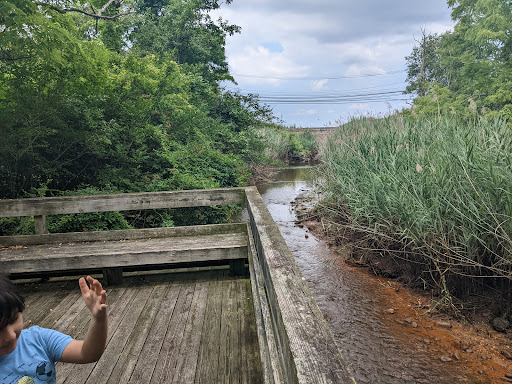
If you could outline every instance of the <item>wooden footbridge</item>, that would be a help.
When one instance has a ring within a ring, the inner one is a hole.
[[[228,189],[0,200],[0,217],[34,216],[35,235],[0,237],[0,272],[16,280],[26,296],[25,324],[53,328],[80,338],[87,330],[89,316],[81,298],[76,280],[69,275],[101,274],[108,293],[109,315],[109,335],[105,353],[97,363],[85,365],[57,364],[57,379],[59,383],[334,383],[354,383],[324,319],[309,291],[287,246],[255,187]],[[46,233],[46,215],[227,205],[244,205],[248,211],[249,222],[183,227],[72,233]],[[43,276],[42,280],[26,280]]]

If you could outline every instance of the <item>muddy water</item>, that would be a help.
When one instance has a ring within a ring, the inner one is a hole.
[[[305,228],[300,228],[294,224],[296,218],[291,204],[298,195],[314,193],[314,168],[306,167],[292,167],[281,171],[275,182],[267,183],[258,187],[269,210],[280,229],[318,304],[333,332],[338,345],[351,371],[358,383],[382,383],[386,384],[405,383],[432,383],[441,384],[487,382],[474,377],[462,364],[448,363],[439,360],[443,350],[435,348],[437,337],[428,338],[424,333],[415,333],[416,329],[411,329],[409,320],[404,322],[405,313],[390,313],[390,308],[397,308],[397,304],[392,302],[390,290],[394,289],[392,283],[382,279],[375,279],[359,269],[346,266],[332,253],[324,242],[316,238]]]

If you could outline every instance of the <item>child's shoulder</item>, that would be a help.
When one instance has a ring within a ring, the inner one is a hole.
[[[62,333],[52,329],[41,327],[37,325],[34,325],[30,327],[23,330],[22,329],[22,334],[24,337],[37,338],[47,338],[52,336],[53,335],[63,335]]]
[[[28,328],[22,330],[22,333],[29,334],[37,334],[44,333],[49,330],[46,328],[41,327],[37,325],[33,325]]]

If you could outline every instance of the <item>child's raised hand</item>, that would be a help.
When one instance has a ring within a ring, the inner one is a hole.
[[[93,317],[101,317],[106,315],[106,297],[107,299],[106,292],[99,281],[95,279],[90,276],[87,276],[87,281],[84,278],[79,278],[79,284],[84,302],[91,313]]]

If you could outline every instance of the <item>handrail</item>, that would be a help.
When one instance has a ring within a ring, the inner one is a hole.
[[[155,192],[110,194],[78,196],[47,197],[19,199],[0,199],[0,217],[11,217],[68,214],[77,213],[100,212],[135,210],[192,207],[233,204],[243,204],[245,200],[244,188],[209,189]]]
[[[355,383],[338,349],[333,336],[324,318],[310,292],[279,229],[273,220],[263,200],[255,187],[246,188],[247,208],[249,213],[255,248],[251,261],[256,266],[251,266],[251,273],[255,274],[259,271],[259,276],[252,274],[251,279],[257,280],[256,287],[263,285],[264,295],[259,294],[267,301],[264,308],[259,308],[262,323],[267,323],[260,331],[264,330],[266,334],[260,336],[261,348],[270,350],[269,367],[275,371],[265,375],[272,378],[274,383],[319,383],[342,384]]]
[[[34,216],[34,221],[36,234],[44,234],[48,233],[46,225],[46,216],[51,215],[83,213],[159,209],[193,207],[235,204],[243,204],[245,200],[244,188],[226,188],[220,189],[187,190],[156,192],[113,194],[31,198],[21,199],[0,199],[0,217],[11,217]]]

